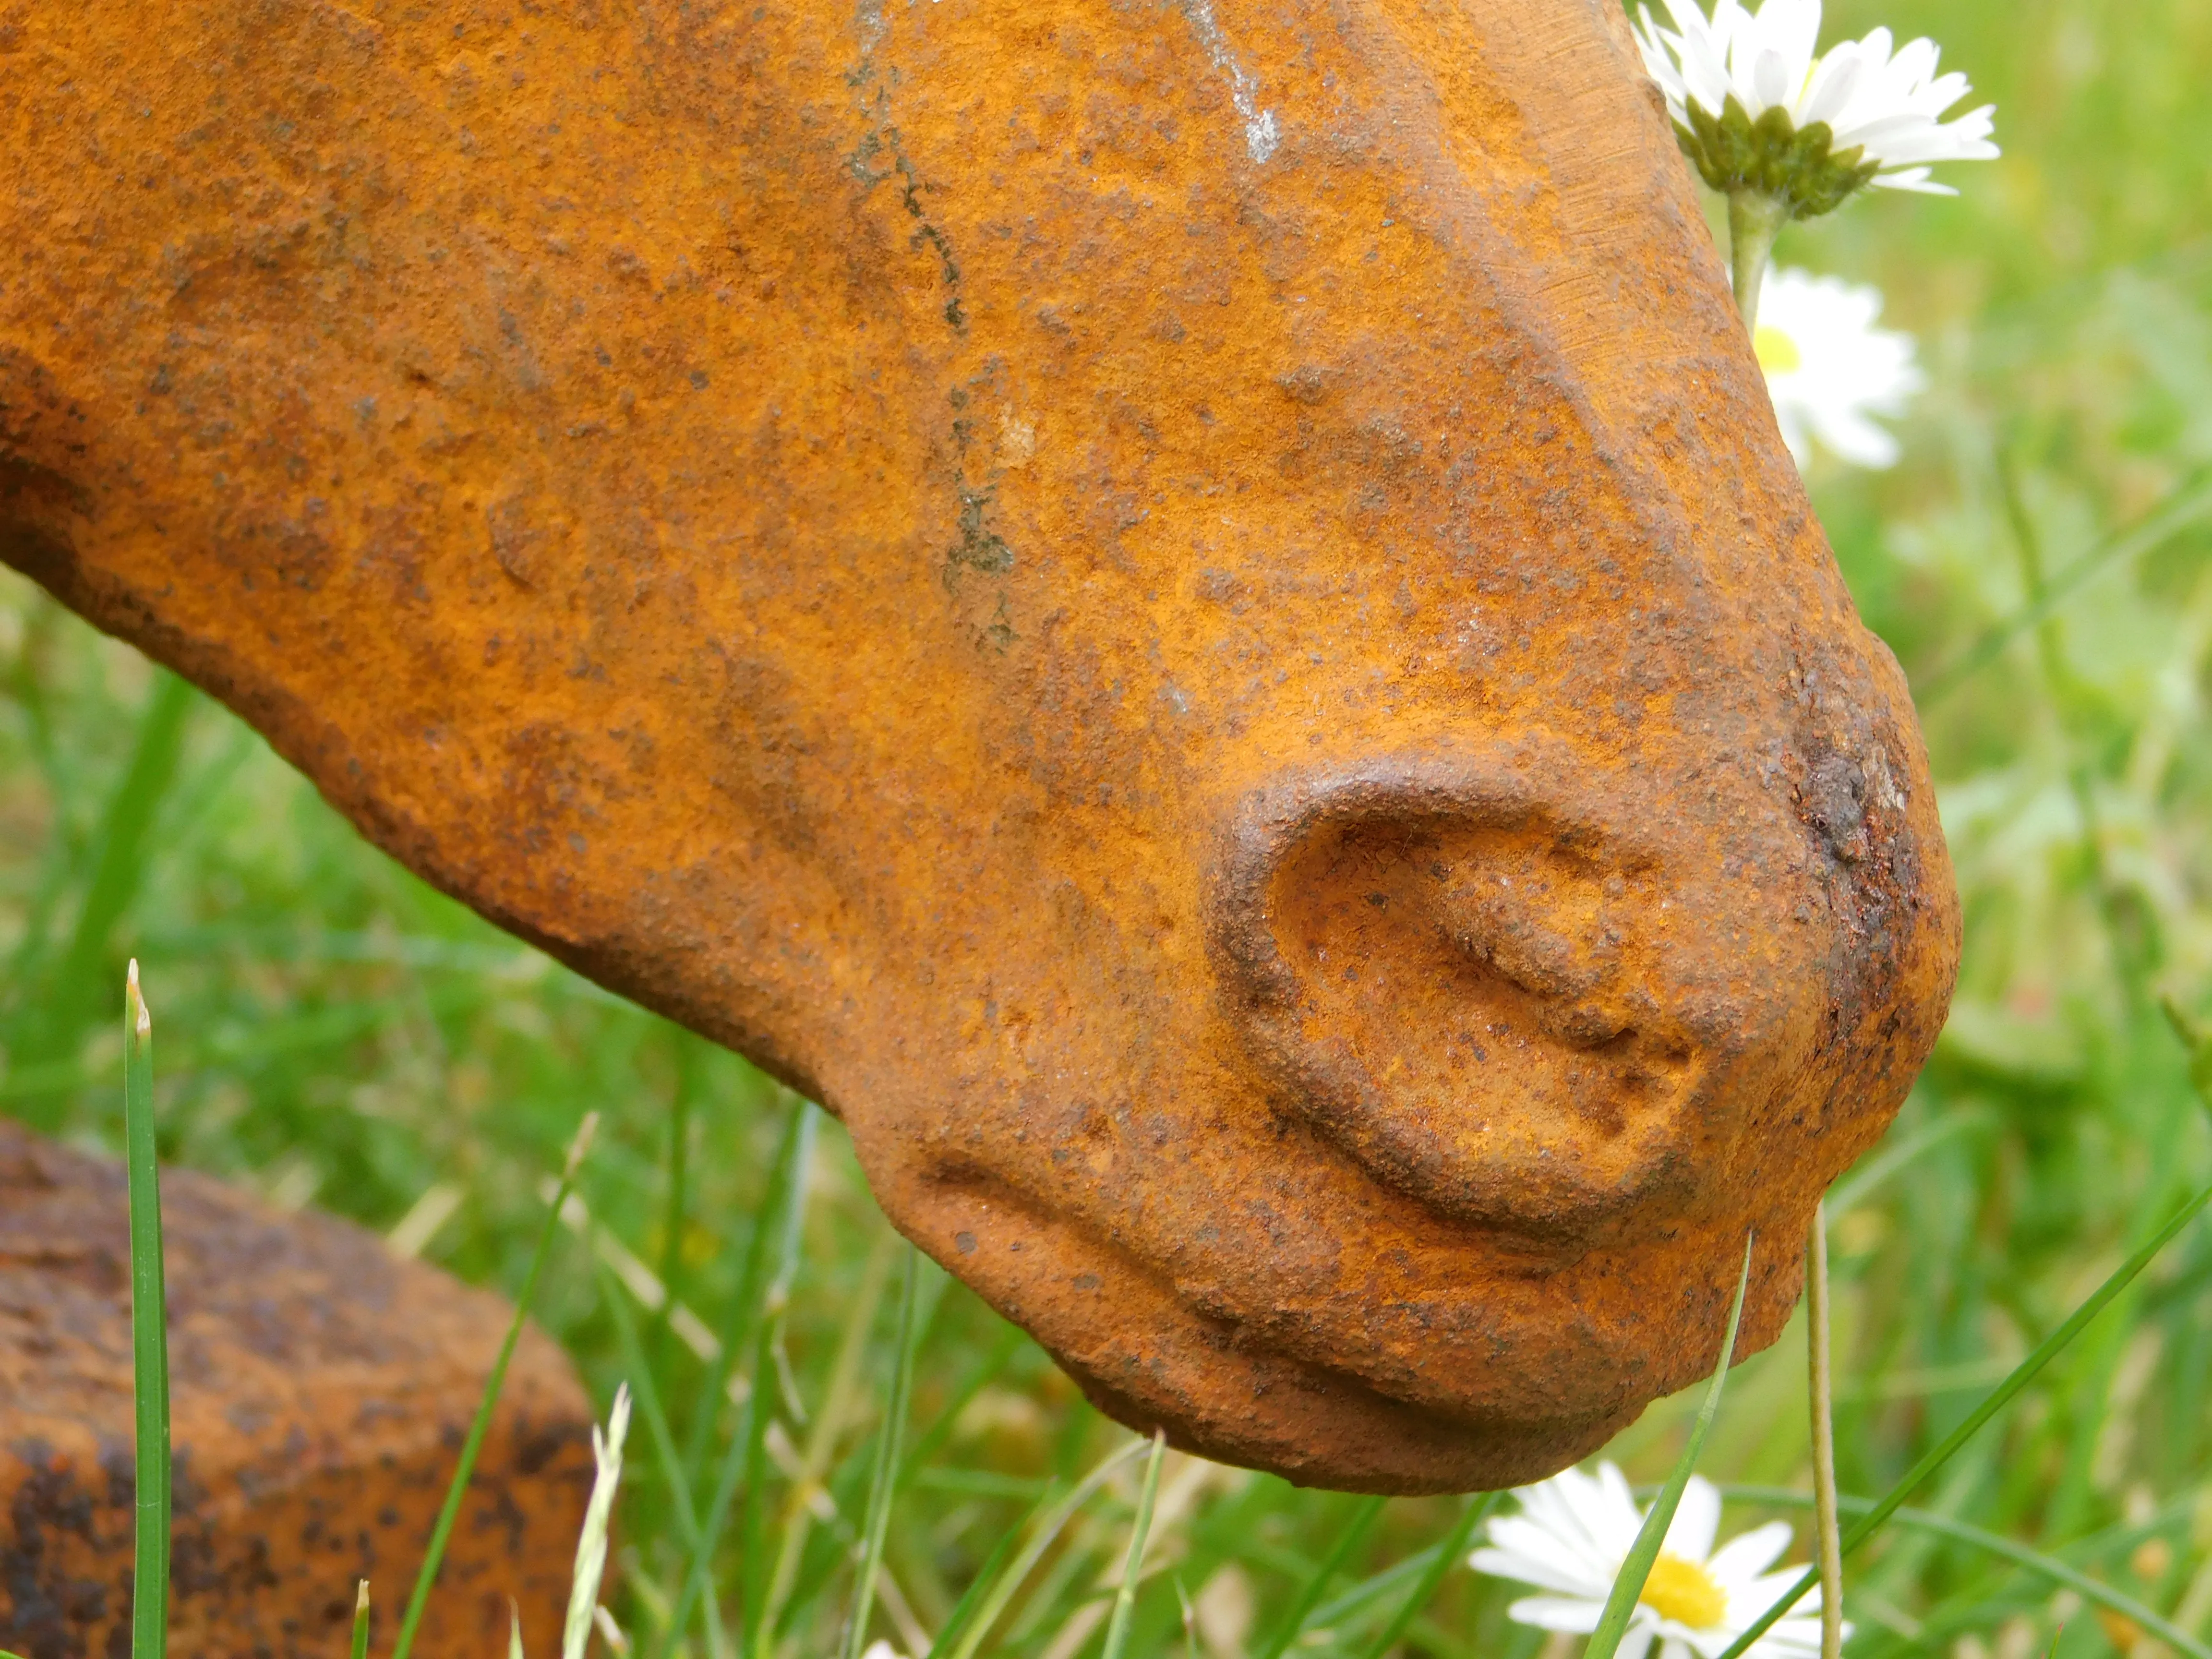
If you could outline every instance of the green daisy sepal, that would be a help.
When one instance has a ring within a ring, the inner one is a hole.
[[[1879,160],[1863,160],[1864,146],[1832,155],[1832,130],[1826,122],[1813,122],[1800,129],[1793,126],[1785,108],[1770,106],[1754,121],[1732,94],[1717,118],[1694,102],[1686,106],[1689,125],[1673,123],[1680,145],[1709,186],[1732,198],[1749,191],[1784,203],[1789,219],[1804,219],[1828,213],[1871,181],[1879,169]]]

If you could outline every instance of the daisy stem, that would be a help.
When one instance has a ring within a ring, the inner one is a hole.
[[[1790,216],[1786,198],[1747,187],[1732,191],[1728,198],[1733,289],[1747,331],[1755,331],[1761,287],[1776,237]]]
[[[1839,1659],[1842,1638],[1842,1566],[1832,1431],[1829,1284],[1824,1201],[1817,1204],[1808,1237],[1807,1277],[1809,1396],[1816,1530],[1821,1589],[1821,1659]]]

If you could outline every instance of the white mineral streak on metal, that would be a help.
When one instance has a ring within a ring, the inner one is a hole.
[[[1215,16],[1211,0],[1182,0],[1182,9],[1212,63],[1230,81],[1233,106],[1243,118],[1249,152],[1255,163],[1265,163],[1278,148],[1279,135],[1273,112],[1258,106],[1256,82],[1244,72],[1234,56]]]
[[[860,0],[855,10],[860,45],[860,56],[864,59],[872,55],[887,32],[888,25],[884,18],[882,0]]]

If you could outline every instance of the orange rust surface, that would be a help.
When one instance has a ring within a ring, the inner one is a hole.
[[[358,1577],[372,1580],[378,1651],[388,1648],[511,1309],[424,1266],[392,1261],[375,1236],[323,1216],[273,1216],[204,1177],[172,1170],[164,1176],[175,1470],[171,1650],[201,1659],[324,1659],[345,1650]],[[127,1210],[120,1167],[69,1152],[0,1120],[0,1648],[32,1659],[99,1659],[129,1648],[134,1494]],[[530,1652],[556,1650],[573,1552],[591,1481],[589,1403],[560,1351],[532,1328],[520,1347],[417,1640],[424,1659],[470,1659],[505,1650],[510,1595],[519,1603]]]
[[[1935,1037],[1953,978],[1959,918],[1920,737],[1894,660],[1862,627],[1781,442],[1686,172],[1612,0],[958,0],[753,3],[176,0],[155,28],[125,0],[37,0],[8,12],[0,299],[0,551],[76,607],[227,699],[396,856],[596,978],[749,1054],[836,1110],[896,1224],[1049,1346],[1108,1411],[1212,1455],[1370,1491],[1467,1489],[1541,1476],[1711,1367],[1747,1227],[1759,1236],[1743,1351],[1771,1340],[1799,1291],[1802,1237],[1817,1194],[1882,1131]]]

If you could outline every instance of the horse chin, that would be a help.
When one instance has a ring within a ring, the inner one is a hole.
[[[1318,1301],[1256,1309],[1233,1293],[1056,1216],[973,1170],[938,1170],[909,1186],[879,1180],[910,1234],[1004,1315],[1029,1328],[1103,1412],[1141,1433],[1164,1428],[1171,1445],[1219,1462],[1272,1470],[1300,1485],[1397,1494],[1503,1489],[1540,1479],[1599,1448],[1658,1395],[1685,1386],[1711,1368],[1713,1352],[1652,1340],[1654,1324],[1679,1316],[1685,1283],[1701,1281],[1717,1242],[1709,1231],[1677,1236],[1672,1249],[1585,1253],[1567,1263],[1512,1235],[1461,1231],[1455,1253],[1481,1259],[1492,1293],[1479,1304],[1448,1291],[1423,1304],[1368,1310],[1364,1339],[1348,1341]],[[1800,1289],[1794,1249],[1761,1261],[1747,1301],[1738,1356],[1765,1347],[1780,1333]],[[1711,1311],[1724,1322],[1729,1283]],[[1776,1236],[1799,1237],[1796,1218]],[[1318,1241],[1290,1241],[1292,1254]]]

